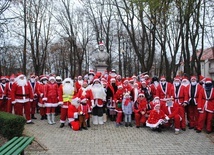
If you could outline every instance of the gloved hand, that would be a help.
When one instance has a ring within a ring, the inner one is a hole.
[[[95,106],[94,100],[91,100],[92,106],[93,109]]]

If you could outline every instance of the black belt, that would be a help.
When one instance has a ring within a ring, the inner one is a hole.
[[[16,94],[16,96],[29,96],[29,94]]]

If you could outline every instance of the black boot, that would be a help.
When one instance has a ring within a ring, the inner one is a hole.
[[[41,116],[41,120],[44,120],[45,118],[45,116]]]
[[[125,123],[125,127],[128,127],[129,126],[128,123]]]
[[[129,127],[132,127],[132,123],[129,123]]]
[[[34,119],[38,119],[33,115],[35,114],[31,114],[31,118]]]
[[[88,119],[87,122],[87,127],[90,127],[90,119]]]
[[[61,123],[60,128],[63,128],[64,127],[64,123]]]

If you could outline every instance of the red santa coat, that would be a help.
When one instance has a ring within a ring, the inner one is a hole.
[[[84,80],[79,80],[81,81],[77,80],[75,83],[76,92],[78,92],[81,87],[82,87],[83,81]]]
[[[39,83],[37,82],[36,81],[33,87],[32,85],[29,81],[32,91],[33,91],[34,99],[34,100],[38,98],[37,89],[38,91]]]
[[[48,83],[50,84],[46,84],[45,87],[46,87],[45,89],[46,93],[45,91],[44,96],[43,100],[46,100],[45,105],[47,107],[57,107],[58,105],[58,85],[55,83]]]
[[[26,82],[28,83],[24,86],[19,86],[16,82],[12,85],[11,94],[11,101],[13,104],[18,103],[25,103],[31,101],[32,103],[33,99],[33,92],[29,82]]]
[[[158,125],[162,123],[166,116],[164,112],[161,110],[158,111],[154,109],[152,110],[151,110],[150,114],[146,123],[146,126],[153,128],[156,128]]]
[[[9,99],[11,99],[11,94],[12,84],[13,83],[9,82],[7,83],[6,83],[4,91],[4,95]]]
[[[85,88],[81,87],[76,95],[76,97],[81,98],[86,98],[87,99],[87,103],[90,108],[90,112],[91,110],[92,102],[94,102],[94,99],[93,94],[90,88],[89,87]]]
[[[172,85],[171,89],[172,93],[171,91],[172,97],[173,97],[175,102],[176,102],[180,105],[182,105],[185,101],[187,104],[188,99],[187,92],[185,91],[187,91],[185,86],[181,85],[180,86],[178,89],[177,95],[176,93],[176,89],[175,85]]]
[[[114,97],[114,102],[116,103],[115,106],[115,111],[119,113],[122,113],[122,105],[123,93],[123,89],[118,89],[115,94]]]
[[[166,104],[166,102],[161,102],[161,111],[162,109],[164,113],[171,119],[175,117],[175,115],[178,115],[179,113],[179,104],[175,102],[173,104],[171,107],[168,107]]]
[[[151,93],[154,95],[152,96],[156,96],[157,86],[156,88],[155,84],[151,84],[150,86],[151,90]]]
[[[202,86],[201,85],[197,83],[195,87],[195,90],[193,98],[195,106],[196,105],[197,105],[199,97],[199,94],[202,88]],[[187,93],[187,98],[189,102],[191,99],[191,90],[192,92],[191,88],[191,84],[190,84],[186,87]]]
[[[156,95],[161,99],[164,99],[167,95],[172,96],[171,92],[172,86],[172,84],[168,82],[166,82],[166,85],[165,92],[161,84],[159,84],[156,91]]]
[[[123,84],[124,95],[125,93],[129,93],[130,95],[132,88],[133,87],[129,84],[125,85]]]
[[[199,111],[200,109],[200,113],[204,113],[202,112],[206,111],[210,113],[214,113],[214,88],[211,89],[210,96],[207,96],[207,94],[204,88],[202,88],[199,93],[198,109]]]
[[[147,109],[147,102],[145,98],[141,101],[139,102],[136,101],[134,104],[133,109],[134,113],[138,113],[145,112],[146,115]]]
[[[78,119],[78,116],[79,112],[78,107],[77,107],[72,104],[70,106],[69,104],[68,111],[68,117],[69,123],[75,121],[73,120]]]
[[[40,83],[40,85],[39,83],[36,91],[37,91],[38,98],[39,96],[38,106],[41,107],[45,107],[44,100],[44,93],[46,93],[47,86],[46,88],[45,84]]]
[[[1,83],[0,85],[0,99],[3,99],[4,95],[5,95],[4,90],[5,89]]]
[[[85,119],[88,119],[89,117],[88,111],[89,112],[90,111],[89,106],[87,103],[85,104],[80,104],[78,108],[78,113],[82,115],[85,115]]]

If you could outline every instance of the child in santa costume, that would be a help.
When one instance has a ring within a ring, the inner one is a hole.
[[[89,105],[87,103],[87,98],[82,98],[84,99],[81,99],[79,107],[78,106],[79,118],[80,126],[80,130],[85,129],[83,130],[87,130],[86,123],[86,122],[89,117],[89,113],[88,115],[89,109]]]
[[[153,130],[158,130],[156,131],[161,132],[160,124],[161,125],[165,123],[169,120],[169,117],[166,115],[165,114],[160,108],[160,104],[156,104],[154,107],[153,111],[152,109],[151,111],[147,121],[146,122],[146,126],[150,127]]]
[[[133,101],[131,101],[129,93],[125,93],[125,94],[122,101],[122,110],[125,116],[124,121],[125,119],[125,126],[128,127],[128,126],[132,127],[132,123],[131,122],[132,118],[131,117],[133,110]]]

